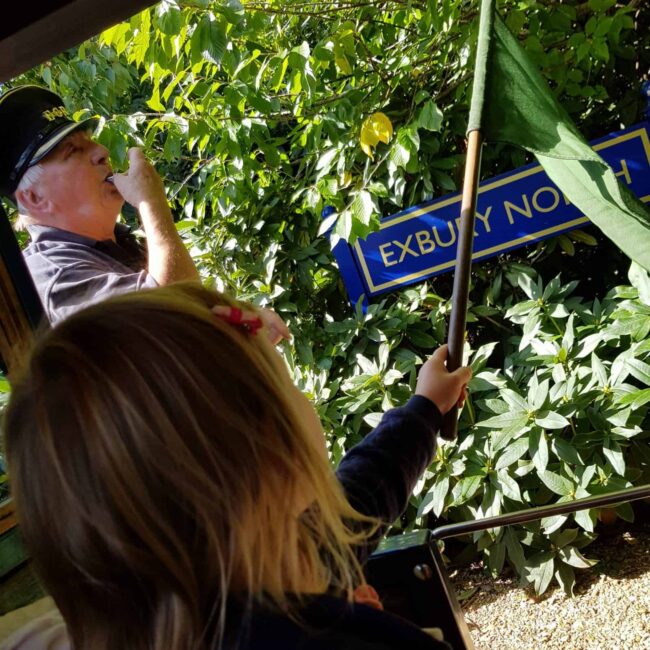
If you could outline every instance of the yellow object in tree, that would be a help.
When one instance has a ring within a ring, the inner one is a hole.
[[[352,74],[352,68],[345,54],[342,53],[335,56],[335,64],[342,74],[348,75]]]
[[[388,143],[392,137],[393,133],[393,127],[389,118],[383,112],[376,112],[368,117],[362,124],[360,136],[360,144],[363,151],[371,158],[373,158],[374,147],[380,142]]]

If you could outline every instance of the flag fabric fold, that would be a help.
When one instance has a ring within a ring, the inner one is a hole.
[[[468,131],[480,130],[485,141],[504,142],[524,148],[534,154],[552,181],[568,199],[626,254],[646,269],[650,271],[650,211],[628,188],[618,181],[612,169],[588,144],[550,90],[546,81],[495,11],[494,0],[483,0],[482,4],[473,90]]]

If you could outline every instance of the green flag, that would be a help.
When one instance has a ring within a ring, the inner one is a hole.
[[[482,0],[476,65],[468,131],[480,129],[484,140],[506,142],[526,149],[534,154],[552,181],[575,206],[596,225],[630,257],[650,271],[650,210],[619,182],[609,166],[588,144],[551,92],[545,80],[496,13],[493,0]]]

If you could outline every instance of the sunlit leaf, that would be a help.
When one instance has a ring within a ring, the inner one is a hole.
[[[391,120],[382,112],[376,112],[365,119],[361,127],[360,136],[360,143],[361,147],[368,157],[373,158],[374,154],[374,148],[381,142],[388,144],[393,136],[393,128]]]

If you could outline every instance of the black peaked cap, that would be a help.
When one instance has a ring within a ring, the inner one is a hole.
[[[11,196],[15,191],[22,177],[28,168],[41,160],[55,148],[57,144],[73,131],[82,128],[95,130],[98,121],[95,117],[76,123],[69,117],[60,97],[48,90],[34,85],[26,85],[9,90],[0,97],[0,166],[0,195]]]

